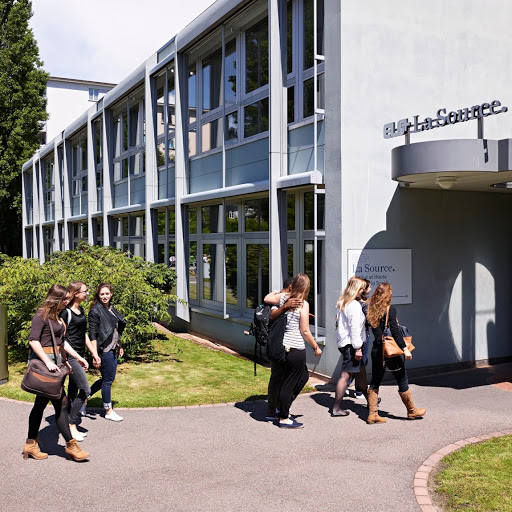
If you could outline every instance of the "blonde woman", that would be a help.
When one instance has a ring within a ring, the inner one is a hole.
[[[375,338],[372,349],[372,380],[368,391],[369,413],[367,423],[371,424],[387,422],[386,420],[378,415],[378,395],[380,384],[384,376],[386,367],[390,370],[398,385],[398,391],[403,402],[407,409],[408,419],[420,418],[425,415],[427,409],[415,407],[408,384],[408,379],[404,359],[400,356],[389,359],[383,360],[382,338],[386,324],[386,316],[393,337],[398,345],[403,351],[406,360],[412,359],[412,355],[406,347],[398,325],[396,310],[391,304],[392,298],[392,286],[385,282],[378,285],[369,301],[367,319],[371,326]]]
[[[363,356],[362,349],[363,343],[366,337],[365,326],[365,317],[359,300],[367,286],[365,281],[359,277],[353,276],[348,281],[346,286],[337,303],[336,327],[337,345],[343,359],[341,374],[336,386],[335,399],[331,415],[335,417],[347,416],[350,411],[341,409],[341,403],[346,391],[350,377],[354,375],[358,387],[367,399],[367,384],[365,367],[362,361]]]

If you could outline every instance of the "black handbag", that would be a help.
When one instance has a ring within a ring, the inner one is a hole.
[[[21,383],[21,389],[27,392],[52,400],[58,400],[62,395],[64,385],[64,381],[69,372],[68,367],[64,364],[59,365],[60,372],[50,372],[44,362],[38,358],[34,358],[29,360],[27,368]],[[57,352],[54,332],[50,319],[48,323],[50,328],[54,353],[57,362]]]

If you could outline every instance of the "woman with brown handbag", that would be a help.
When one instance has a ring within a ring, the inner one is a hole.
[[[65,360],[65,352],[76,358],[87,369],[87,363],[68,343],[64,341],[65,327],[63,320],[58,317],[69,301],[69,289],[60,285],[52,285],[43,303],[32,320],[31,330],[29,336],[29,342],[32,352],[29,358],[39,358],[46,366],[50,372],[59,372],[60,359]],[[56,424],[66,443],[65,451],[68,457],[76,461],[82,461],[88,458],[89,454],[80,448],[70,431],[67,409],[68,402],[63,386],[61,395],[59,399],[51,401],[55,411]],[[38,440],[38,434],[44,411],[50,400],[37,394],[29,418],[28,437],[23,449],[23,456],[25,460],[31,457],[37,460],[46,459],[48,454],[40,451]]]
[[[427,409],[415,407],[408,384],[408,378],[403,358],[399,356],[384,360],[382,342],[387,318],[392,335],[398,345],[403,351],[406,360],[412,359],[411,353],[407,348],[398,325],[396,310],[391,304],[392,298],[392,286],[385,282],[379,284],[369,300],[367,319],[371,326],[374,336],[372,351],[372,379],[368,392],[369,414],[367,424],[383,423],[387,421],[378,415],[378,393],[380,385],[385,373],[386,368],[390,370],[397,383],[400,396],[407,409],[408,419],[420,418],[425,415]]]

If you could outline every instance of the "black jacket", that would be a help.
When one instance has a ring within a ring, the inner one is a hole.
[[[98,354],[103,353],[103,349],[111,342],[114,330],[117,327],[119,337],[120,337],[126,324],[123,315],[122,315],[112,307],[112,311],[114,315],[104,307],[101,303],[97,303],[90,311],[89,316],[89,338],[92,340],[96,340],[97,344]]]

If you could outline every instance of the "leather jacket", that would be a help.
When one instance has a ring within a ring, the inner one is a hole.
[[[108,310],[101,303],[97,303],[89,312],[89,337],[91,341],[96,340],[97,346],[98,354],[102,354],[104,348],[110,343],[115,328],[117,327],[119,337],[120,338],[126,324],[124,317],[112,306],[111,308],[114,315]]]

